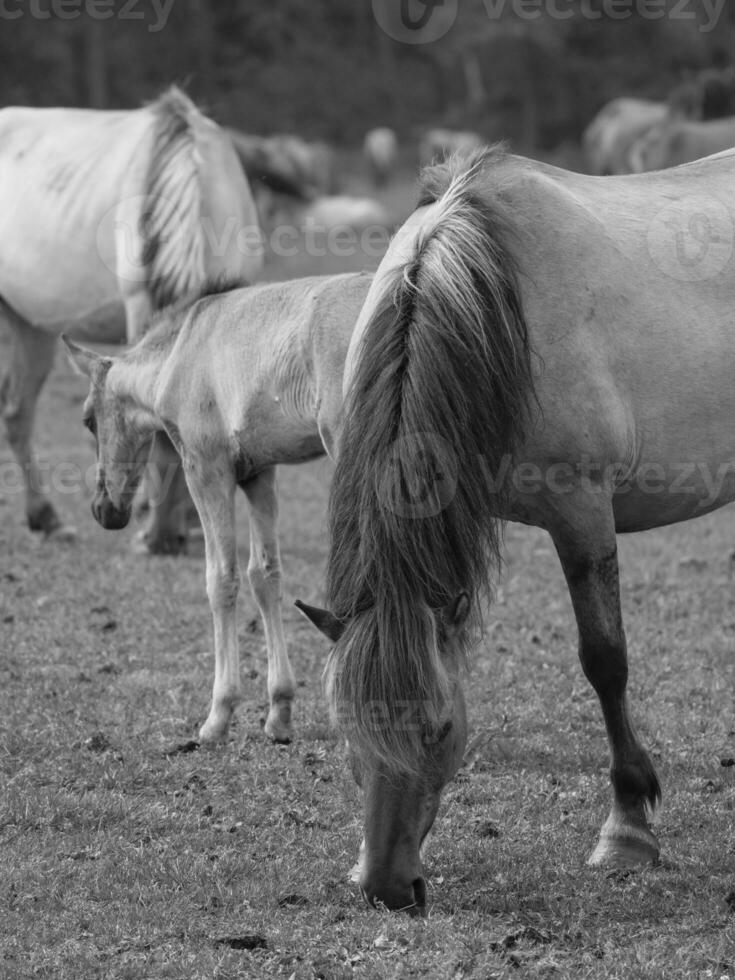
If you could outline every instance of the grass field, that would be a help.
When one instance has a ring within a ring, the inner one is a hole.
[[[87,487],[53,493],[63,516],[79,528],[78,542],[67,546],[35,540],[24,527],[21,497],[9,491],[0,495],[0,980],[299,978],[490,978],[494,977],[647,978],[735,978],[735,766],[735,680],[735,519],[731,508],[689,524],[620,540],[621,577],[631,662],[631,700],[642,733],[657,762],[665,799],[655,822],[664,858],[660,866],[624,875],[584,866],[609,807],[608,756],[598,704],[579,669],[570,603],[552,545],[542,532],[511,525],[506,532],[507,562],[467,686],[472,737],[466,765],[449,787],[427,850],[430,916],[419,922],[369,911],[347,879],[360,839],[360,799],[343,765],[342,749],[327,722],[320,683],[326,645],[293,608],[294,598],[320,603],[326,550],[325,510],[331,465],[319,463],[281,471],[285,620],[299,684],[295,742],[279,747],[266,743],[261,728],[266,703],[264,642],[254,602],[244,588],[240,632],[245,696],[226,747],[173,755],[170,749],[193,736],[207,711],[212,672],[210,625],[199,542],[185,558],[144,559],[128,550],[134,530],[106,533],[91,520]],[[58,481],[62,462],[87,472],[95,456],[78,418],[86,387],[60,359],[41,402],[37,445]],[[301,257],[268,269],[272,279],[324,269],[324,264]],[[239,512],[242,566],[247,562],[245,506]],[[329,264],[330,271],[363,265],[360,255]],[[2,441],[0,468],[11,459]]]

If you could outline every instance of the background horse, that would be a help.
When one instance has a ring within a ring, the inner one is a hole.
[[[631,169],[629,154],[635,143],[655,125],[667,118],[669,114],[669,107],[666,103],[634,98],[617,98],[604,105],[585,130],[582,139],[587,166],[592,175],[612,175],[629,173]]]
[[[57,335],[78,325],[92,332],[105,321],[124,322],[128,342],[139,339],[154,311],[199,289],[213,276],[254,278],[262,266],[257,217],[250,190],[229,139],[175,87],[146,107],[131,111],[12,108],[0,110],[0,297],[4,300],[0,313],[12,336],[12,357],[2,388],[2,405],[9,441],[25,476],[27,520],[31,529],[53,534],[62,524],[40,485],[30,445],[37,398],[52,365]],[[185,508],[178,501],[157,501],[148,535],[151,550],[177,550]],[[176,473],[176,457],[163,446],[157,481],[161,487]]]
[[[735,144],[735,116],[702,122],[679,119],[667,119],[653,127],[630,148],[631,171],[639,173],[681,165],[732,148]]]
[[[153,433],[163,427],[182,456],[187,482],[201,519],[206,543],[208,593],[214,624],[215,676],[210,714],[199,732],[203,743],[224,739],[240,690],[236,603],[239,585],[234,516],[235,487],[240,486],[247,497],[250,520],[249,581],[264,622],[268,659],[269,712],[265,732],[276,741],[289,741],[295,681],[287,652],[281,614],[281,571],[277,531],[276,464],[304,462],[324,454],[319,422],[324,414],[335,418],[341,405],[343,366],[350,335],[373,277],[350,274],[238,289],[164,311],[143,341],[123,356],[112,360],[69,343],[73,363],[92,380],[83,418],[97,439],[98,473],[93,513],[103,527],[115,529],[128,524],[132,495]]]
[[[735,351],[731,329],[735,294],[733,251],[735,154],[722,155],[670,172],[605,180],[574,174],[492,150],[463,165],[456,161],[427,173],[421,205],[395,237],[378,271],[354,331],[345,370],[346,407],[336,426],[337,465],[330,498],[329,610],[313,615],[334,644],[328,672],[331,707],[348,738],[353,770],[365,789],[365,847],[359,881],[369,901],[421,912],[426,900],[418,850],[436,815],[441,789],[461,762],[467,736],[461,681],[471,619],[499,555],[498,517],[543,527],[551,534],[565,574],[577,622],[581,665],[600,700],[611,751],[612,808],[590,862],[623,866],[653,861],[660,851],[645,814],[661,795],[655,770],[631,723],[626,699],[627,661],[619,591],[616,534],[661,526],[703,514],[735,498]],[[694,208],[709,209],[710,249],[682,257],[694,199]]]

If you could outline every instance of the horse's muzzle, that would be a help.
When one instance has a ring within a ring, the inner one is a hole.
[[[95,519],[103,528],[110,530],[117,530],[126,527],[129,522],[131,514],[131,508],[119,508],[115,506],[106,494],[98,494],[94,499],[91,506],[92,512]]]
[[[391,911],[403,911],[414,917],[426,917],[427,913],[426,900],[426,882],[421,876],[409,882],[400,883],[394,879],[378,875],[371,879],[363,876],[360,883],[361,893],[369,905],[374,908],[380,903]]]

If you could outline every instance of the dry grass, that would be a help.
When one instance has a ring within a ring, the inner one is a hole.
[[[88,491],[55,496],[65,516],[79,527],[79,541],[68,548],[35,541],[23,525],[20,497],[0,494],[0,972],[2,980],[301,978],[490,977],[735,978],[735,915],[725,898],[735,887],[735,770],[719,763],[735,755],[733,704],[735,612],[730,554],[735,542],[731,508],[686,525],[620,540],[623,598],[630,644],[632,703],[646,742],[657,759],[666,797],[656,825],[665,859],[660,867],[625,876],[589,870],[584,864],[608,805],[607,756],[599,709],[577,665],[575,632],[564,582],[548,539],[539,531],[512,526],[507,532],[507,565],[476,661],[469,693],[473,743],[469,764],[449,788],[427,852],[431,915],[425,924],[367,911],[346,879],[360,839],[359,798],[342,765],[342,751],[326,722],[319,677],[327,650],[292,607],[293,598],[320,601],[325,557],[325,504],[330,465],[321,463],[281,472],[286,625],[299,682],[298,740],[286,748],[268,745],[260,732],[265,704],[264,644],[253,600],[244,593],[240,639],[246,692],[226,748],[168,756],[167,749],[194,734],[207,709],[212,667],[202,557],[146,560],[127,551],[131,532],[105,533],[90,519]],[[94,454],[78,421],[85,385],[60,361],[42,401],[38,443],[44,460],[91,466]],[[247,556],[244,507],[240,513],[243,566]],[[273,278],[297,269],[271,268]],[[3,442],[0,463],[10,458]]]

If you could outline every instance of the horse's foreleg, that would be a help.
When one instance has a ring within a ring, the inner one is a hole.
[[[249,581],[263,620],[268,659],[268,681],[269,711],[265,726],[266,734],[276,742],[288,742],[291,737],[291,711],[295,688],[295,679],[288,656],[282,620],[281,601],[281,568],[277,529],[278,506],[275,468],[270,468],[241,485],[249,502],[250,530],[250,556],[248,568]]]
[[[127,283],[122,283],[123,300],[125,308],[126,324],[126,334],[128,346],[138,342],[146,332],[154,312],[152,299],[146,289],[135,289],[129,292]]]
[[[237,560],[234,504],[235,482],[226,460],[203,460],[187,463],[185,467],[189,489],[201,519],[205,538],[207,591],[214,627],[215,674],[210,712],[199,733],[200,740],[205,743],[217,742],[226,736],[233,711],[240,698],[239,658],[237,628],[237,599],[240,578]]]
[[[17,318],[9,312],[2,319],[9,324],[12,338],[11,361],[6,375],[2,382],[0,404],[10,445],[21,469],[25,493],[27,522],[31,530],[43,532],[48,535],[60,532],[63,525],[42,486],[41,475],[33,453],[31,443],[38,396],[53,365],[56,341],[55,335],[43,331]]]
[[[566,514],[570,521],[550,528],[568,584],[579,632],[579,654],[584,673],[599,696],[611,751],[611,778],[614,795],[612,810],[602,829],[599,842],[590,859],[591,864],[627,866],[656,861],[659,852],[658,843],[647,823],[646,808],[655,806],[660,796],[660,788],[653,765],[639,741],[629,716],[626,694],[628,672],[625,637],[621,615],[617,555],[613,516],[609,500],[600,499],[593,504],[585,497],[576,502],[580,506]]]
[[[188,513],[191,501],[179,457],[168,436],[163,432],[157,432],[154,439],[142,486],[142,493],[147,503],[148,517],[146,525],[135,544],[135,548],[153,554],[178,554],[186,551],[188,532]]]

